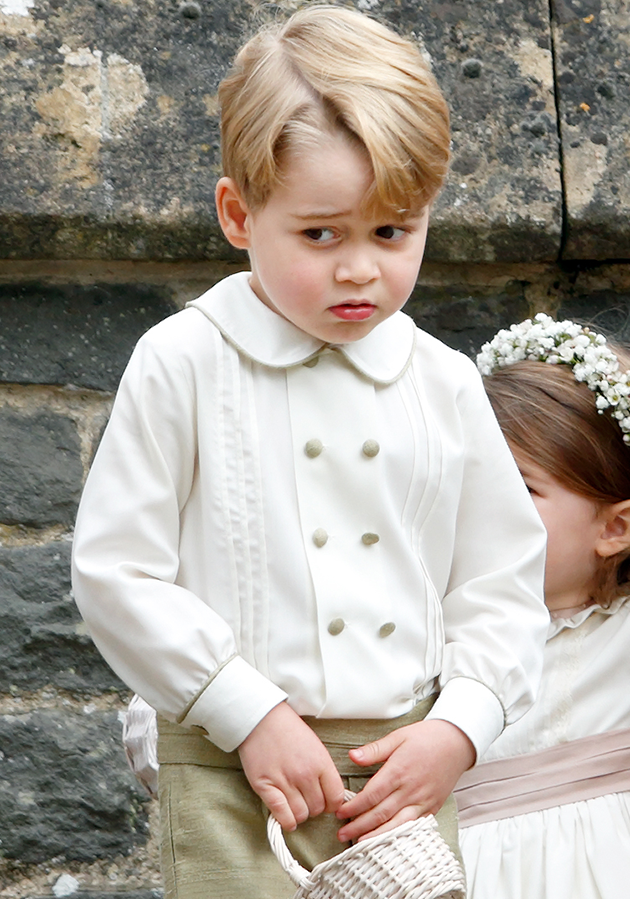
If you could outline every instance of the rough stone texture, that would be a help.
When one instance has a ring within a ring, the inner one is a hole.
[[[557,318],[571,318],[590,323],[621,341],[630,345],[630,267],[589,266],[575,271],[563,293],[557,312]]]
[[[152,0],[76,0],[69,7],[54,0],[26,0],[11,5],[22,8],[23,15],[0,15],[4,46],[0,61],[3,88],[0,93],[1,129],[0,159],[4,176],[1,191],[0,256],[12,258],[204,258],[229,252],[218,231],[212,200],[218,156],[218,126],[215,95],[217,83],[240,41],[252,7],[246,0],[221,0],[203,5],[197,18],[184,15],[177,3],[165,4]]]
[[[0,715],[0,857],[31,863],[56,858],[87,860],[128,854],[136,844],[146,842],[146,798],[126,765],[120,743],[121,725],[115,712],[80,715],[57,711],[37,711],[25,715]]]
[[[70,571],[70,542],[55,541],[42,546],[0,547],[0,683],[3,691],[10,687],[13,692],[35,690],[50,685],[54,687],[85,694],[123,688],[122,684],[105,663],[87,634],[71,594]]]
[[[416,289],[405,310],[413,317],[417,325],[452,347],[474,357],[482,344],[493,336],[499,328],[508,326],[527,317],[529,312],[524,283],[516,280],[512,280],[498,287],[462,286],[437,287],[424,285]]]
[[[451,105],[454,159],[447,186],[436,205],[427,248],[427,258],[458,261],[530,261],[555,259],[560,251],[562,203],[548,3],[544,0],[524,3],[519,0],[506,0],[502,3],[436,2],[422,4],[424,12],[418,13],[419,31],[424,34],[438,79]],[[417,3],[408,2],[400,22],[405,26],[412,22]]]
[[[165,4],[152,0],[76,0],[69,5],[50,0],[2,0],[0,11],[0,165],[4,175],[0,189],[0,257],[9,258],[232,259],[235,255],[220,235],[214,210],[213,189],[219,170],[216,88],[243,36],[282,7],[296,8],[301,3],[270,4],[255,0],[207,0],[203,3]],[[437,208],[428,253],[439,260],[554,259],[560,246],[561,201],[547,1],[480,3],[476,0],[432,0],[419,6],[416,0],[356,0],[355,4],[407,34],[421,34],[453,109],[455,159],[452,179]]]
[[[42,527],[59,524],[69,526],[73,524],[80,495],[83,473],[80,455],[80,443],[75,424],[69,418],[44,410],[28,415],[4,406],[0,411],[0,523]]]
[[[136,341],[151,325],[175,311],[176,307],[167,289],[149,285],[135,284],[52,285],[43,283],[23,283],[18,285],[0,284],[0,380],[13,383],[72,385],[110,391],[115,390],[121,374]]]
[[[552,0],[557,67],[557,94],[561,121],[567,233],[563,259],[613,259],[630,258],[630,71],[630,0]]]

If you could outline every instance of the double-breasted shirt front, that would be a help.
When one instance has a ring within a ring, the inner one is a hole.
[[[110,421],[86,484],[76,526],[73,573],[76,600],[99,649],[124,681],[169,719],[203,727],[211,740],[226,751],[235,748],[274,705],[286,698],[299,714],[338,718],[394,718],[434,691],[442,691],[430,715],[451,721],[469,735],[479,753],[530,705],[538,682],[548,618],[542,602],[544,532],[491,411],[473,363],[416,328],[409,316],[398,312],[358,342],[326,346],[265,307],[250,290],[247,272],[226,278],[185,309],[151,329],[138,343],[121,383]]]

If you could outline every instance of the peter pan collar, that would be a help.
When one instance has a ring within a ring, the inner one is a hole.
[[[275,368],[287,368],[301,364],[317,355],[324,349],[330,349],[343,355],[359,372],[377,383],[388,384],[397,380],[405,372],[411,361],[416,343],[416,328],[410,317],[399,311],[374,328],[366,337],[348,344],[329,345],[309,335],[276,313],[259,300],[249,286],[250,272],[239,272],[222,280],[199,298],[187,304],[201,312],[214,323],[228,341],[242,354],[260,364]]]
[[[592,615],[599,615],[605,617],[612,616],[630,601],[630,597],[626,596],[622,596],[614,600],[609,607],[604,608],[598,604],[594,604],[568,618],[564,618],[550,619],[550,623],[548,633],[547,640],[549,640],[563,630],[569,630],[577,628],[581,625]]]

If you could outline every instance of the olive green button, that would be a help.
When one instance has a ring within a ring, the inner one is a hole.
[[[396,624],[393,622],[387,622],[380,627],[379,632],[379,636],[384,638],[390,635],[394,632],[396,628]]]
[[[315,356],[311,358],[306,360],[303,364],[305,367],[311,368],[316,367],[319,361],[319,356]]]
[[[323,528],[319,528],[314,531],[312,538],[315,545],[319,547],[323,547],[327,543],[328,539],[328,534]]]
[[[345,626],[345,621],[341,618],[336,618],[331,620],[328,626],[328,631],[331,635],[335,636],[340,634],[344,630]]]
[[[380,449],[380,445],[376,440],[372,439],[368,439],[363,443],[362,447],[362,451],[365,456],[370,457],[375,457],[379,453]]]
[[[307,441],[305,445],[304,450],[306,454],[309,458],[314,458],[320,455],[323,449],[323,444],[321,440],[315,438]]]
[[[362,535],[362,542],[366,545],[372,545],[378,543],[380,539],[379,535],[372,533],[367,532]]]

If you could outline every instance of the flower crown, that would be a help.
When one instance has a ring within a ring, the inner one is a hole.
[[[483,345],[477,357],[477,366],[482,375],[488,375],[498,368],[503,368],[520,361],[529,360],[571,366],[576,380],[585,383],[596,395],[596,404],[599,414],[608,408],[612,417],[617,420],[625,443],[630,445],[630,371],[621,371],[616,354],[608,347],[604,336],[568,320],[557,322],[547,314],[539,313],[533,318],[499,331],[491,341]]]

